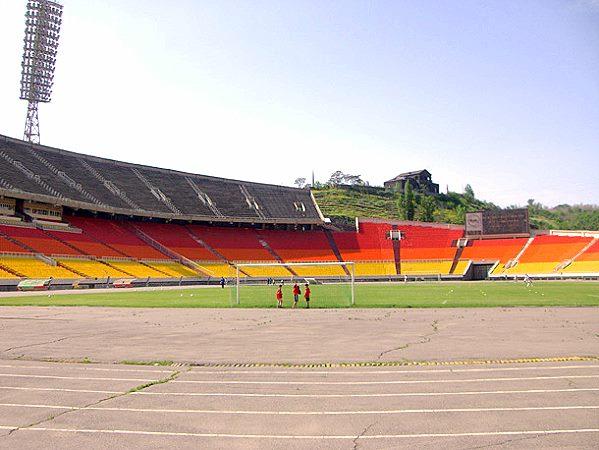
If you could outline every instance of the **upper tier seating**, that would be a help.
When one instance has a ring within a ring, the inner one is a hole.
[[[458,229],[432,226],[404,225],[397,225],[402,234],[402,238],[400,242],[400,259],[403,260],[452,259],[456,253],[456,246],[452,245],[455,241],[463,236],[463,229]]]
[[[182,225],[172,224],[146,223],[139,222],[134,225],[139,229],[158,242],[177,253],[191,260],[204,261],[210,261],[219,259],[215,255],[193,239],[186,227]]]
[[[84,254],[99,257],[119,257],[124,255],[91,237],[90,235],[83,232],[72,232],[49,230],[46,232],[54,238],[70,244],[79,250]]]
[[[462,253],[461,258],[468,259],[479,262],[493,262],[498,261],[503,264],[516,257],[526,244],[529,239],[523,238],[509,238],[507,239],[470,240],[470,245],[464,248]]]
[[[213,227],[194,225],[188,225],[189,229],[197,236],[230,261],[274,261],[274,258],[262,245],[255,230],[244,228],[235,228]]]
[[[28,250],[1,236],[0,237],[0,253],[30,253]]]
[[[591,238],[587,237],[559,236],[555,235],[543,235],[535,237],[531,244],[524,252],[519,259],[519,263],[538,262],[554,262],[558,263],[571,258],[591,242]]]
[[[576,258],[574,262],[565,268],[562,272],[569,273],[599,273],[599,238],[592,245]]]
[[[53,203],[68,206],[100,211],[171,218],[186,218],[207,219],[226,222],[230,219],[246,218],[254,222],[269,222],[275,219],[317,224],[323,222],[309,190],[224,179],[114,161],[33,144],[0,135],[0,187],[20,199],[25,194],[35,200],[47,201],[50,196]]]
[[[392,245],[392,241],[387,238],[390,227],[388,224],[378,223],[360,222],[360,232],[334,232],[333,235],[335,242],[344,261],[379,261],[394,260],[394,254]]]
[[[0,232],[31,248],[38,253],[43,253],[47,255],[81,255],[81,253],[65,245],[60,241],[49,236],[41,230],[31,227],[0,225]],[[15,244],[11,243],[12,250],[6,251],[16,251],[21,253],[25,253],[28,251],[22,248],[18,249]]]
[[[137,258],[154,259],[165,259],[166,256],[147,244],[139,238],[132,232],[126,229],[117,221],[103,219],[71,216],[66,219],[76,227],[81,229],[87,234],[101,242],[107,244],[121,254],[117,255]],[[116,256],[114,255],[96,255],[99,256]]]
[[[258,233],[280,257],[286,262],[319,261],[338,261],[323,231],[307,231],[303,232],[274,230],[262,230]]]

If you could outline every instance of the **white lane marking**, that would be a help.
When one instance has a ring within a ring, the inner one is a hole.
[[[144,435],[153,436],[217,438],[260,439],[305,440],[356,440],[356,435],[279,435],[245,434],[204,433],[182,432],[152,431],[133,430],[79,429],[36,427],[20,428],[16,426],[0,425],[0,429],[9,430],[49,432],[62,432],[100,434]],[[453,433],[432,433],[412,434],[362,435],[359,439],[385,439],[418,438],[463,437],[503,436],[512,435],[546,435],[576,433],[599,433],[599,428],[589,428],[585,429],[561,429],[539,430],[497,431]]]
[[[315,375],[352,375],[357,374],[361,375],[366,374],[397,374],[428,373],[432,374],[439,373],[457,373],[480,372],[507,371],[538,370],[587,369],[599,368],[599,365],[579,365],[577,366],[558,366],[544,367],[540,366],[524,367],[508,367],[486,368],[464,369],[440,369],[418,370],[358,370],[352,371],[348,370],[334,371],[309,371],[309,369],[287,370],[275,370],[271,371],[265,370],[232,370],[228,371],[224,370],[215,371],[211,370],[199,370],[195,368],[188,373],[199,374],[215,374],[219,375],[246,374],[259,374],[257,375],[272,374]]]
[[[10,390],[33,391],[47,391],[66,392],[89,393],[113,394],[117,394],[124,393],[123,391],[116,391],[94,390],[71,389],[61,388],[50,388],[28,387],[1,386],[0,385],[0,389]]]
[[[343,398],[396,397],[439,396],[482,395],[536,394],[539,393],[565,393],[580,392],[599,391],[599,388],[570,388],[568,389],[541,389],[519,390],[479,391],[441,392],[388,393],[362,394],[285,394],[251,393],[221,393],[175,392],[163,392],[141,391],[131,392],[130,395],[169,396],[232,397],[259,397],[306,398]],[[46,391],[111,394],[119,394],[123,391],[88,390],[80,389],[52,388],[26,387],[0,386],[0,389],[30,391]]]
[[[120,372],[149,373],[168,373],[172,372],[171,370],[155,369],[156,370],[144,369],[134,369],[110,368],[88,367],[90,366],[79,363],[74,365],[60,365],[38,366],[16,365],[0,364],[0,368],[36,369],[46,370],[55,368],[62,369],[78,369],[86,371]],[[52,364],[59,364],[57,363],[49,363]]]
[[[144,408],[91,407],[84,407],[61,405],[26,404],[0,403],[0,407],[30,408],[45,409],[76,410],[83,410],[117,412],[171,413],[233,415],[316,415],[320,416],[335,415],[385,415],[408,414],[445,413],[502,412],[535,411],[578,410],[598,410],[599,406],[593,405],[577,405],[529,407],[506,407],[484,408],[457,408],[435,409],[410,409],[388,410],[336,411],[271,411],[249,410],[211,410],[189,409],[166,409]]]
[[[98,377],[87,377],[65,376],[44,375],[22,374],[10,374],[0,373],[0,377],[35,378],[57,379],[80,380],[94,380],[117,381],[130,381],[143,382],[158,381],[150,378],[120,378]]]
[[[203,384],[239,384],[246,385],[250,384],[267,385],[390,385],[394,384],[453,383],[487,382],[492,381],[517,381],[522,380],[526,381],[535,380],[564,379],[599,378],[599,375],[566,375],[562,376],[546,376],[528,377],[496,378],[451,379],[411,380],[366,381],[266,381],[228,380],[174,380],[170,383]]]

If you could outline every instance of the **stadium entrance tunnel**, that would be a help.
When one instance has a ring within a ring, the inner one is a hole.
[[[493,264],[482,264],[472,263],[470,270],[467,274],[466,272],[464,279],[471,280],[485,280],[489,278],[488,275],[492,268],[493,268]]]

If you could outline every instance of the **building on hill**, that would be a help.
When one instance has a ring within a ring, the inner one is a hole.
[[[432,182],[431,174],[428,170],[424,169],[399,174],[399,175],[389,180],[384,182],[384,187],[388,189],[397,189],[402,192],[403,192],[406,183],[410,183],[414,191],[430,195],[439,194],[439,185]]]

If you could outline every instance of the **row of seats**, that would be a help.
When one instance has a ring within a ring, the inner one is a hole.
[[[461,237],[461,230],[450,227],[398,223],[394,228],[402,231],[402,241],[395,243],[387,237],[392,225],[380,222],[361,222],[359,232],[333,232],[330,239],[324,231],[290,231],[139,222],[126,223],[114,220],[74,216],[66,218],[74,228],[70,231],[43,231],[28,225],[0,225],[0,253],[30,255],[32,251],[52,256],[61,264],[57,269],[36,258],[3,258],[10,263],[8,272],[0,267],[0,277],[17,276],[10,272],[26,276],[32,273],[57,277],[80,273],[90,277],[125,276],[162,278],[197,275],[194,271],[169,258],[169,251],[156,249],[137,235],[141,232],[169,249],[198,263],[202,272],[215,277],[237,275],[233,262],[312,262],[337,261],[338,254],[346,261],[355,261],[356,276],[397,275],[396,262],[400,264],[400,274],[413,275],[442,274],[463,274],[469,262],[499,262],[494,274],[579,273],[598,272],[599,246],[596,241],[591,247],[592,238],[548,235],[535,237],[528,246],[528,239],[473,240],[459,253],[454,242]],[[283,277],[295,273],[301,276],[344,276],[346,271],[340,266],[294,266],[290,270],[284,267],[249,267],[242,268],[241,275]],[[90,260],[89,256],[108,260],[104,262]],[[516,265],[512,262],[525,247]],[[505,268],[509,260],[512,267]]]
[[[35,195],[50,196],[61,200],[82,202],[95,206],[106,206],[138,212],[139,210],[160,213],[193,215],[210,218],[287,219],[305,220],[314,223],[320,222],[320,216],[309,190],[223,179],[113,161],[37,145],[0,135],[0,177],[10,189]]]

